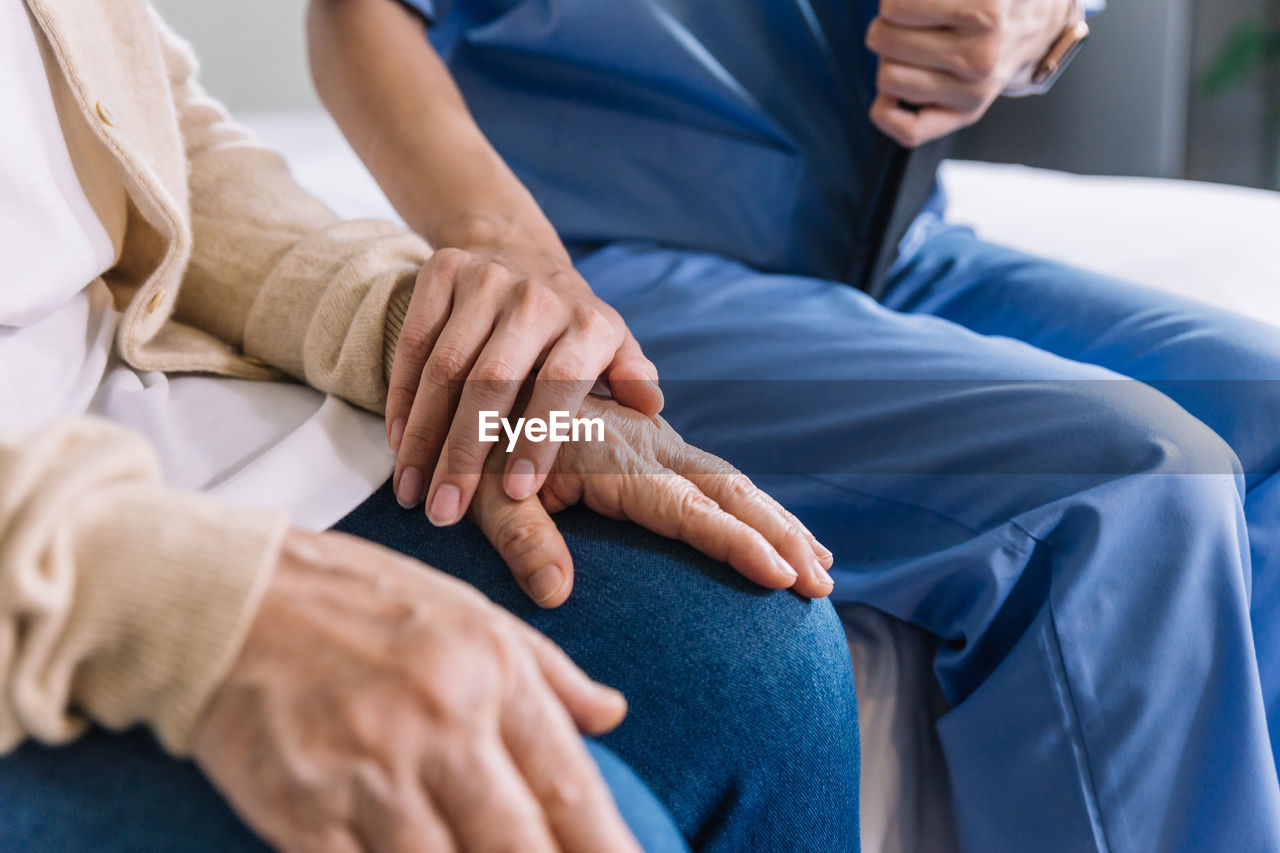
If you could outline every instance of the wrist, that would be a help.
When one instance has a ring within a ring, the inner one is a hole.
[[[1046,11],[1045,17],[1046,23],[1037,27],[1038,37],[1033,40],[1028,56],[1007,84],[1003,94],[1015,97],[1045,93],[1070,56],[1088,34],[1088,27],[1084,22],[1087,16],[1083,0],[1054,0],[1052,10]]]
[[[567,255],[557,233],[536,207],[534,211],[522,211],[512,215],[504,215],[491,212],[467,212],[456,214],[441,222],[433,231],[429,239],[433,246],[463,249],[477,254],[496,255],[517,251],[522,252],[534,251],[542,254]]]

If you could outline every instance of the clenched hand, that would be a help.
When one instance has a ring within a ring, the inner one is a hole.
[[[866,46],[881,58],[871,119],[883,132],[906,147],[916,147],[977,122],[1005,90],[1029,79],[1077,10],[1076,0],[881,0],[879,15],[867,31]]]

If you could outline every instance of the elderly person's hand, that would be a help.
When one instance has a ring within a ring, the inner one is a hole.
[[[623,696],[590,680],[552,643],[464,583],[396,553],[340,533],[289,535],[279,564],[241,654],[201,722],[193,746],[198,764],[248,824],[280,850],[325,853],[473,850],[568,851],[638,851],[577,731],[598,734],[617,726],[627,710]]]
[[[661,417],[647,417],[610,400],[589,396],[582,405],[582,416],[605,420],[605,441],[564,443],[549,477],[538,495],[517,501],[506,495],[499,482],[505,455],[495,447],[470,513],[511,568],[518,583],[541,606],[554,608],[565,601],[573,587],[573,566],[566,544],[549,514],[579,502],[608,517],[629,520],[663,536],[682,540],[705,554],[726,563],[759,585],[817,598],[831,593],[832,554],[790,513],[729,464],[686,443]]]
[[[868,48],[879,56],[878,93],[871,110],[871,119],[882,131],[906,147],[915,147],[977,122],[1004,91],[1028,80],[1074,16],[1080,15],[1078,0],[882,0],[878,16],[869,27],[866,40]]]

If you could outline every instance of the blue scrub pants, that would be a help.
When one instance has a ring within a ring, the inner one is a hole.
[[[865,603],[920,626],[936,639],[935,673],[952,709],[938,721],[964,850],[1280,851],[1280,788],[1267,724],[1280,725],[1280,484],[1280,330],[1237,315],[981,243],[967,229],[940,227],[894,269],[883,304],[842,283],[760,273],[727,258],[642,244],[617,244],[578,254],[579,269],[600,295],[618,308],[663,376],[667,419],[690,441],[735,463],[805,520],[836,554],[836,601]]]

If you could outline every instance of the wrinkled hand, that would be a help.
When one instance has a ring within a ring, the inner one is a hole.
[[[463,517],[475,491],[490,446],[477,441],[477,414],[483,410],[509,414],[521,384],[536,367],[546,382],[539,385],[525,415],[545,419],[552,410],[576,413],[597,376],[609,380],[615,399],[646,414],[656,414],[663,405],[655,367],[644,355],[619,314],[596,296],[577,272],[554,234],[527,247],[475,250],[448,248],[438,250],[419,273],[390,371],[386,419],[389,441],[397,456],[393,485],[400,504],[414,507],[425,500],[429,519],[436,525],[451,525]],[[510,461],[506,475],[507,491],[517,499],[537,492],[552,466],[559,444],[521,445]]]
[[[878,94],[870,110],[873,123],[901,145],[913,148],[977,122],[1008,87],[1028,80],[1066,26],[1074,7],[1072,0],[882,0],[879,15],[868,29],[866,46],[881,58],[877,82]]]
[[[621,695],[590,680],[550,641],[493,604],[472,587],[417,562],[351,536],[294,532],[290,536],[243,650],[203,718],[194,741],[195,760],[248,824],[280,850],[328,853],[479,850],[564,851],[638,850],[576,729],[598,734],[616,726],[626,712]]]
[[[542,607],[557,607],[569,597],[573,582],[573,564],[566,545],[550,514],[581,501],[603,516],[629,520],[665,537],[679,539],[716,560],[723,561],[759,585],[812,597],[828,596],[834,586],[828,574],[833,557],[795,517],[726,462],[689,445],[660,417],[647,417],[611,401],[592,396],[583,401],[582,417],[605,419],[605,441],[564,443],[551,473],[539,494],[517,502],[499,487],[504,453],[495,449],[472,507],[472,516],[509,565],[519,585]]]

